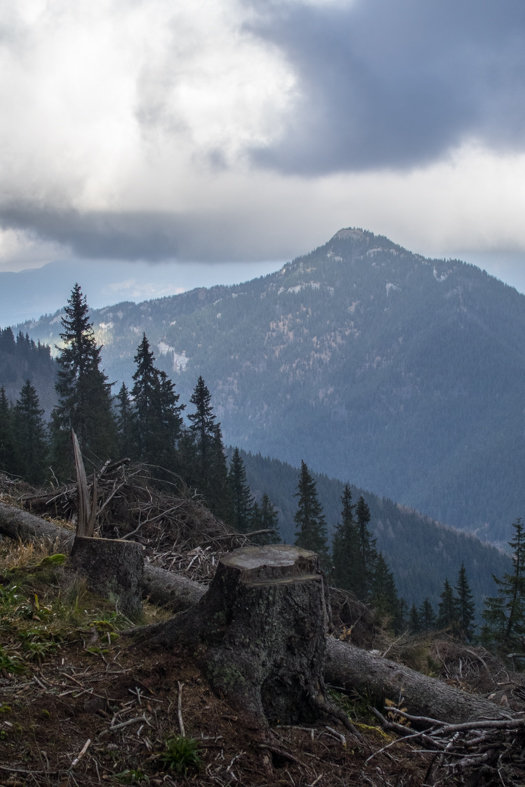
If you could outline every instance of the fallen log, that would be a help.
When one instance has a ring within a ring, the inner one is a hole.
[[[205,587],[180,575],[145,563],[144,568],[142,593],[144,598],[175,613],[182,611],[196,604],[206,591]],[[34,541],[45,541],[55,545],[57,549],[69,554],[73,546],[75,533],[14,506],[0,502],[0,535],[23,542]]]
[[[45,541],[56,545],[58,549],[68,552],[71,550],[75,536],[74,532],[47,521],[17,507],[0,502],[0,534],[7,537],[24,542],[33,541]]]
[[[399,707],[401,703],[411,714],[430,717],[451,723],[459,723],[481,719],[510,717],[507,710],[477,695],[473,695],[455,688],[438,679],[429,677],[396,662],[383,658],[344,642],[328,637],[327,642],[327,658],[325,666],[325,679],[328,684],[350,692],[354,691],[365,696],[373,696],[381,705],[387,698]]]
[[[390,699],[397,703],[401,695],[409,712],[415,715],[428,716],[452,723],[489,718],[503,718],[509,715],[505,709],[478,696],[469,694],[454,688],[445,683],[341,641],[327,637],[327,659],[325,667],[325,679],[328,684],[349,691],[356,691]],[[198,583],[164,570],[146,564],[145,571],[144,593],[154,603],[158,603],[174,611],[189,609],[204,596],[206,589]],[[44,539],[59,543],[63,549],[69,551],[73,542],[73,534],[63,528],[34,516],[16,507],[0,503],[0,534],[24,541]]]

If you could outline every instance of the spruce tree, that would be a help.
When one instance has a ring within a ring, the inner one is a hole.
[[[436,616],[433,608],[428,598],[425,598],[418,611],[418,615],[420,623],[420,631],[428,632],[436,628]]]
[[[43,419],[44,410],[40,408],[39,400],[36,390],[28,379],[21,390],[20,395],[13,412],[13,423],[16,436],[16,461],[17,473],[21,475],[24,480],[31,484],[36,485],[44,483],[46,475],[46,463],[48,451],[48,447],[45,423]]]
[[[352,497],[349,484],[346,484],[341,498],[342,505],[341,520],[336,526],[332,546],[332,557],[333,569],[331,579],[335,586],[353,593],[358,599],[361,594],[361,580],[360,557],[358,529],[354,514],[355,507],[352,503]]]
[[[329,568],[329,557],[327,541],[327,531],[325,519],[317,494],[316,484],[309,471],[305,462],[301,460],[301,467],[297,491],[294,496],[298,498],[298,508],[294,518],[296,525],[296,534],[295,545],[304,549],[313,551],[318,554],[322,565],[325,571]]]
[[[378,615],[384,619],[387,624],[397,632],[402,628],[403,622],[403,608],[397,592],[393,575],[389,568],[385,559],[381,552],[379,552],[375,561],[371,592],[371,602],[372,606]]]
[[[415,604],[413,604],[410,610],[409,617],[409,629],[412,634],[418,634],[421,630],[421,623],[418,610]]]
[[[127,386],[123,383],[116,397],[116,409],[117,413],[116,420],[119,456],[133,459],[137,458],[137,451],[135,425],[133,407],[129,392]]]
[[[13,434],[12,409],[9,402],[3,385],[0,389],[0,470],[9,473],[15,473],[16,469],[16,460],[15,443]]]
[[[361,589],[359,598],[364,601],[368,600],[372,592],[373,581],[376,564],[378,557],[376,546],[376,540],[372,535],[368,526],[371,519],[369,508],[363,496],[360,496],[356,508],[357,529],[358,535],[359,561],[358,567],[359,575],[359,585]]]
[[[505,573],[502,579],[492,576],[498,587],[498,597],[487,597],[482,615],[485,622],[481,634],[482,642],[487,645],[494,645],[504,651],[522,649],[522,641],[525,636],[525,531],[521,517],[513,525],[515,533],[509,545],[513,551],[514,570],[512,574]]]
[[[457,610],[452,587],[447,578],[444,583],[444,584],[438,609],[437,626],[440,629],[454,628],[457,623]]]
[[[279,530],[279,517],[278,512],[269,497],[267,493],[264,493],[262,498],[261,505],[254,501],[252,509],[251,524],[252,531],[265,530],[272,530],[273,532],[261,534],[253,537],[254,542],[261,545],[280,543]]]
[[[140,460],[153,466],[157,477],[163,477],[163,470],[174,471],[176,467],[176,458],[177,444],[182,431],[182,412],[184,406],[178,404],[179,396],[175,392],[173,383],[163,371],[159,371],[154,365],[155,357],[145,334],[135,354],[136,371],[133,376],[134,384],[132,391],[133,403],[134,439],[135,449]],[[122,426],[124,395],[123,389],[119,395],[119,427]]]
[[[60,350],[56,386],[59,402],[52,414],[53,463],[56,474],[64,476],[72,470],[71,429],[75,431],[82,451],[93,463],[104,461],[116,453],[116,432],[112,409],[110,386],[105,375],[100,368],[100,355],[102,347],[97,346],[92,324],[89,320],[89,310],[84,296],[79,285],[75,284],[62,321],[63,331],[60,335],[64,345]]]
[[[456,607],[457,625],[460,636],[464,639],[470,640],[474,637],[475,605],[468,581],[464,563],[462,563],[459,572],[457,584],[455,588],[457,594],[455,598]]]
[[[211,470],[213,454],[213,445],[217,428],[216,420],[211,403],[211,395],[202,376],[199,376],[196,386],[190,399],[190,403],[195,406],[195,412],[187,415],[190,422],[190,433],[193,439],[196,453],[195,458],[196,462],[195,473],[199,485],[203,485]]]
[[[253,499],[246,478],[246,470],[238,448],[235,448],[233,453],[228,475],[229,484],[232,491],[233,505],[233,518],[232,523],[235,528],[240,532],[246,533],[250,531],[252,522]]]
[[[200,375],[190,401],[195,406],[195,412],[187,415],[190,421],[189,434],[191,438],[191,445],[186,441],[184,445],[185,455],[188,460],[190,481],[204,497],[207,504],[214,514],[231,525],[234,517],[233,495],[228,479],[228,470],[220,425],[216,420],[211,403],[211,395],[202,377]]]

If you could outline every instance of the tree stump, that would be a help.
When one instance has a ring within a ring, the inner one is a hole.
[[[90,590],[112,601],[119,612],[127,616],[134,616],[142,610],[142,591],[144,564],[144,547],[136,542],[113,539],[103,539],[79,536],[77,534],[72,548],[69,563],[69,567],[86,578]]]
[[[164,645],[204,643],[207,647],[203,654],[204,667],[213,689],[223,695],[233,707],[260,726],[276,723],[290,724],[314,721],[327,706],[324,697],[324,682],[323,678],[328,612],[326,589],[317,554],[309,551],[285,545],[241,548],[222,557],[212,584],[197,606],[146,632],[147,641]]]

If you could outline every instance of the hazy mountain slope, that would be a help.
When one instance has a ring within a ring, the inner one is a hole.
[[[200,373],[210,388],[228,442],[296,464],[303,458],[312,468],[352,482],[420,510],[441,521],[505,542],[510,522],[525,511],[525,485],[521,482],[525,463],[525,296],[472,266],[458,261],[427,260],[367,231],[343,230],[324,246],[286,265],[280,272],[234,287],[214,287],[138,305],[125,303],[94,313],[98,336],[105,345],[104,360],[110,379],[129,381],[133,370],[131,361],[143,330],[163,354],[161,364],[173,373],[183,400],[187,401]],[[36,338],[56,341],[59,316],[23,326]]]
[[[362,494],[370,507],[372,528],[377,540],[377,547],[384,555],[393,573],[399,593],[410,604],[420,604],[427,596],[437,609],[445,578],[456,584],[460,566],[464,561],[479,615],[482,611],[484,596],[496,595],[497,591],[491,575],[501,576],[512,569],[510,557],[494,547],[483,543],[476,537],[442,525],[414,511],[351,485],[353,502]],[[279,510],[281,534],[284,542],[293,543],[295,539],[295,526],[293,519],[297,506],[296,492],[299,474],[299,469],[274,459],[242,452],[252,493],[260,498],[266,491]],[[330,535],[340,518],[343,483],[327,476],[315,474],[319,498],[324,510]],[[511,533],[510,526],[507,533],[510,539]]]
[[[56,365],[51,356],[48,347],[44,345],[38,346],[32,341],[23,336],[14,337],[12,331],[8,328],[0,331],[0,386],[4,387],[7,397],[13,405],[18,398],[21,390],[27,380],[31,381],[38,393],[41,408],[49,414],[56,401],[55,383]]]

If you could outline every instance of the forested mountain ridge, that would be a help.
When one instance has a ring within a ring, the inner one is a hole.
[[[525,488],[521,481],[525,457],[523,392],[525,388],[525,297],[474,266],[455,260],[430,260],[406,250],[383,237],[359,230],[340,230],[326,245],[285,265],[280,272],[233,287],[213,287],[141,304],[124,303],[92,313],[98,340],[104,344],[103,363],[110,379],[129,383],[133,369],[132,359],[144,330],[156,351],[160,367],[171,373],[183,401],[187,401],[199,373],[207,380],[227,442],[297,464],[302,457],[312,469],[349,481],[417,509],[436,519],[505,544],[511,522],[525,510]],[[34,338],[56,343],[60,319],[58,314],[23,326]]]
[[[0,385],[4,388],[7,398],[13,403],[17,398],[25,382],[29,380],[38,388],[41,406],[49,413],[56,400],[56,394],[54,388],[56,368],[48,346],[37,344],[31,339],[22,333],[15,336],[11,328],[0,329]]]
[[[491,574],[499,576],[511,570],[511,559],[507,554],[471,535],[443,525],[421,514],[351,484],[352,499],[355,504],[362,494],[370,508],[372,532],[377,539],[377,549],[383,553],[393,574],[399,595],[410,605],[419,605],[425,597],[437,608],[446,577],[454,586],[462,563],[466,568],[479,615],[482,609],[484,597],[496,594],[496,587]],[[250,488],[259,499],[266,491],[279,511],[280,534],[285,543],[294,543],[296,526],[293,519],[297,506],[296,490],[299,473],[298,468],[268,457],[241,452]],[[319,499],[325,513],[330,540],[336,524],[341,520],[343,483],[324,474],[314,474]]]

